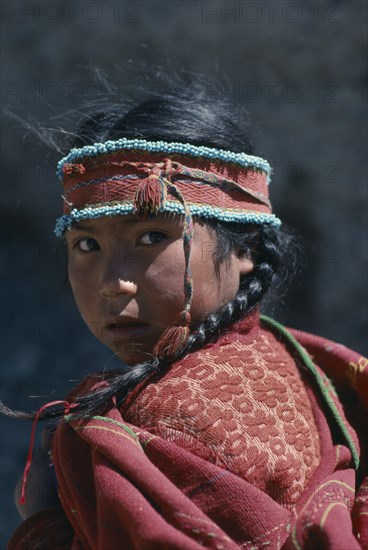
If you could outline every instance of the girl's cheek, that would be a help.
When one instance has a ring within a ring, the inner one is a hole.
[[[183,274],[167,267],[163,269],[157,268],[149,269],[145,275],[144,286],[147,291],[151,290],[153,299],[165,301],[174,299],[177,300],[184,299],[183,282]]]
[[[193,266],[194,287],[192,312],[194,317],[202,317],[211,313],[222,307],[228,302],[234,299],[239,289],[239,274],[234,268],[227,270],[225,265],[220,266],[219,276],[217,276],[212,257],[204,262],[200,262]]]
[[[102,266],[96,259],[92,258],[80,258],[70,258],[68,265],[68,274],[70,282],[80,286],[86,286],[90,284],[96,283]]]
[[[178,315],[182,308],[184,303],[184,265],[182,269],[178,268],[178,264],[164,263],[157,265],[151,265],[146,271],[142,285],[145,303],[150,302],[156,311],[160,311],[160,315],[164,318],[174,319],[176,315]]]
[[[70,269],[69,272],[69,280],[73,295],[77,306],[81,315],[87,323],[90,313],[93,308],[93,305],[99,295],[98,288],[95,283],[92,283],[91,273],[86,273],[80,270]]]

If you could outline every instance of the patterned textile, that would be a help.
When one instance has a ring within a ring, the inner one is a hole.
[[[320,461],[319,437],[307,394],[294,361],[283,345],[272,333],[256,330],[258,325],[258,313],[250,316],[246,323],[218,343],[187,357],[171,368],[158,384],[154,380],[136,396],[130,408],[125,407],[121,414],[125,420],[196,454],[202,458],[229,470],[266,492],[280,504],[292,509]]]
[[[63,186],[64,214],[56,221],[55,234],[60,238],[74,221],[117,215],[136,213],[142,208],[150,213],[165,212],[184,214],[187,207],[192,215],[242,223],[268,224],[279,226],[282,222],[273,214],[268,192],[269,172],[254,160],[249,166],[240,166],[233,162],[226,162],[216,159],[202,157],[198,158],[172,153],[168,155],[145,151],[118,151],[111,153],[98,154],[96,158],[87,156],[77,160],[82,162],[63,164],[60,176]],[[185,200],[178,200],[178,192]],[[259,157],[248,157],[260,161]]]
[[[243,209],[248,203],[253,205],[251,209],[262,212],[271,212],[271,207],[268,198],[267,175],[263,172],[250,168],[246,169],[232,164],[228,166],[222,163],[207,159],[193,159],[172,155],[169,175],[165,169],[166,165],[162,155],[150,153],[125,151],[111,154],[95,160],[87,159],[82,166],[84,170],[75,171],[64,173],[63,182],[65,199],[64,204],[64,214],[69,213],[72,207],[80,208],[86,205],[100,204],[106,204],[110,202],[128,202],[133,200],[136,189],[141,178],[156,167],[162,167],[164,173],[180,185],[189,203],[196,204],[206,204],[213,207]]]
[[[285,329],[271,320],[262,318],[260,325],[256,312],[217,341],[190,355],[157,378],[153,376],[136,388],[119,411],[113,404],[105,415],[77,421],[69,414],[58,428],[53,441],[53,458],[64,512],[50,511],[29,518],[13,536],[8,549],[40,548],[117,550],[176,549],[193,550],[206,548],[219,550],[252,549],[307,549],[356,550],[368,548],[367,468],[363,459],[357,472],[360,445],[364,450],[364,390],[367,386],[367,361],[351,350],[315,336]],[[90,377],[79,388],[79,392],[89,391],[96,383],[96,378]],[[341,404],[328,377],[332,378],[343,400]],[[353,422],[359,436],[345,418],[344,410]]]

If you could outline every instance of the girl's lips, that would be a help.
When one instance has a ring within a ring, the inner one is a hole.
[[[147,323],[133,322],[127,322],[111,323],[107,325],[106,330],[109,335],[115,339],[117,338],[122,339],[129,339],[140,336],[144,336],[148,331],[150,327]]]

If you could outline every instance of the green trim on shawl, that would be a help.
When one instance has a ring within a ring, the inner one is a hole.
[[[281,335],[297,352],[306,368],[313,376],[315,382],[322,395],[329,410],[332,414],[346,441],[351,452],[355,468],[358,469],[360,460],[359,453],[347,429],[346,425],[330,395],[328,388],[326,386],[323,378],[316,368],[313,362],[307,352],[290,332],[282,325],[268,316],[260,315],[261,322],[268,328],[278,335]],[[331,392],[336,393],[332,387],[331,388]]]
[[[139,442],[139,439],[136,433],[130,428],[124,424],[113,419],[106,417],[95,415],[97,416],[91,416],[85,415],[87,416],[78,417],[72,414],[67,414],[69,415],[64,416],[64,420],[68,422],[72,421],[75,418],[81,419],[80,418],[91,420],[98,420],[104,422],[113,424],[118,426],[122,428],[132,436]]]

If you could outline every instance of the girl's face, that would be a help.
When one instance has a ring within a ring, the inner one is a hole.
[[[143,220],[132,214],[77,222],[65,235],[68,247],[68,273],[75,300],[83,318],[94,335],[118,355],[126,364],[133,364],[151,359],[154,346],[165,329],[176,322],[184,304],[183,286],[185,266],[182,235],[182,220],[179,216],[163,215]],[[216,246],[216,233],[202,222],[195,222],[190,264],[193,278],[193,298],[191,310],[192,322],[196,322],[233,299],[238,291],[240,276],[249,273],[253,268],[252,262],[241,254],[232,253],[228,261],[220,265],[220,278],[216,277],[212,254]]]

